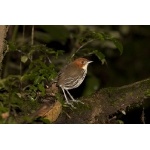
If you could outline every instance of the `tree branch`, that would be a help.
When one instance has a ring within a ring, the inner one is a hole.
[[[71,109],[65,109],[64,111],[65,113],[62,113],[55,123],[109,123],[109,116],[112,115],[118,111],[124,110],[129,106],[133,104],[139,104],[148,96],[145,94],[149,93],[150,95],[150,78],[145,80],[144,80],[128,85],[120,87],[115,87],[105,88],[100,90],[94,94],[86,98],[82,97],[83,98],[79,99],[85,103],[85,105],[78,104],[77,109],[72,111]],[[65,114],[67,113],[71,117],[69,117]]]
[[[4,57],[4,53],[5,41],[6,34],[8,30],[9,25],[8,27],[7,27],[3,25],[0,25],[0,75],[1,77],[2,63]]]
[[[8,30],[7,27],[5,25],[0,25],[0,71],[2,66],[1,64],[3,59],[3,51],[4,51],[4,45],[6,44],[4,43],[5,37],[6,37],[7,30]],[[1,72],[1,71],[0,72]],[[1,74],[1,73],[0,73]]]

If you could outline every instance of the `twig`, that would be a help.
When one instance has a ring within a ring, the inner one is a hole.
[[[34,43],[34,24],[32,27],[31,40],[31,45],[35,44]]]
[[[82,48],[86,45],[95,40],[96,39],[92,39],[88,41],[82,45],[72,54],[71,58],[73,58],[76,53]]]
[[[23,39],[23,43],[24,45],[25,37],[25,25],[23,25],[23,34],[22,32]]]

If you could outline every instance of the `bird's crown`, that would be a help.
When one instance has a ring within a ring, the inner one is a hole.
[[[86,69],[89,63],[93,62],[88,60],[89,59],[83,58],[80,58],[76,59],[73,63],[75,64],[81,68]]]

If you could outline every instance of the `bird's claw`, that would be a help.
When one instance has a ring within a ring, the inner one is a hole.
[[[71,103],[67,102],[65,104],[69,105],[73,108],[76,109],[76,107]]]
[[[84,102],[82,102],[79,100],[73,100],[73,102],[78,103],[84,104]]]
[[[73,108],[76,109],[76,107],[70,102],[65,102],[65,105],[69,105]],[[84,102],[82,102],[79,100],[72,100],[72,102],[79,103],[83,104],[84,106]]]

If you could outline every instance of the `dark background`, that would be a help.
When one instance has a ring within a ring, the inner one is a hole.
[[[92,43],[88,44],[88,47],[94,47],[102,52],[105,56],[107,64],[102,65],[101,61],[94,55],[88,56],[88,60],[89,59],[95,62],[89,65],[88,74],[84,83],[77,89],[71,91],[71,92],[75,98],[82,96],[90,95],[99,89],[107,87],[112,87],[121,86],[133,83],[140,80],[148,78],[150,75],[150,26],[96,26],[92,25],[88,26],[72,26],[68,25],[62,26],[49,26],[34,26],[34,45],[39,44],[43,44],[47,46],[45,47],[51,48],[56,51],[59,50],[65,51],[64,52],[63,56],[61,56],[56,60],[52,58],[51,59],[57,66],[56,70],[59,71],[62,66],[67,62],[65,61],[72,51],[76,46],[76,42],[83,32],[90,30],[97,32],[102,32],[107,33],[120,40],[123,46],[124,50],[121,56],[119,52],[113,44],[113,43],[105,41],[101,41],[97,43]],[[32,26],[10,26],[6,40],[11,44],[10,49],[17,48],[18,50],[25,46],[31,45],[31,38]],[[141,123],[141,117],[143,109],[145,110],[145,122],[150,124],[150,119],[149,114],[150,112],[148,99],[140,107],[136,108],[127,110],[127,115],[123,115],[120,113],[117,114],[119,120],[123,121],[125,123]],[[20,74],[19,64],[20,58],[20,54],[17,52],[8,52],[5,57],[3,63],[3,68],[2,77],[4,78],[11,74]],[[28,68],[28,63],[23,64],[22,75]],[[34,54],[34,57],[39,57],[40,54]]]

